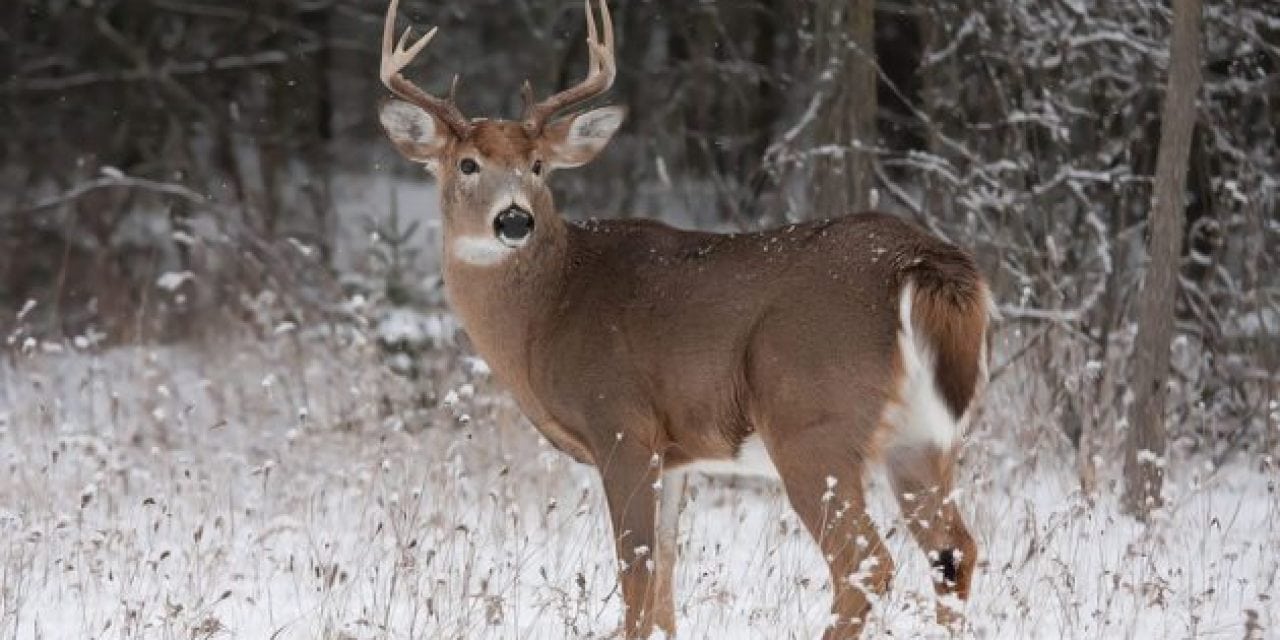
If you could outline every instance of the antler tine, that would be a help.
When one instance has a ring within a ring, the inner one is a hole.
[[[614,40],[614,29],[611,16],[607,6],[606,0],[600,0],[602,8],[602,15],[604,34],[603,47],[608,51],[611,64],[617,63],[613,54],[615,49]]]
[[[590,0],[584,0],[584,12],[587,26],[589,63],[589,75],[595,72],[599,64],[599,59],[594,45],[599,41],[595,18],[591,9]]]
[[[584,0],[584,7],[587,24],[589,64],[587,77],[576,85],[534,104],[532,90],[522,91],[526,102],[525,127],[534,132],[540,132],[552,116],[602,94],[611,87],[616,77],[616,61],[614,51],[614,32],[612,20],[606,0],[598,0],[601,14],[601,32],[598,31],[590,0]]]
[[[403,76],[402,72],[436,35],[439,27],[435,27],[411,45],[405,46],[410,40],[412,28],[407,28],[397,42],[394,37],[399,0],[391,0],[385,20],[380,68],[380,79],[391,92],[433,114],[442,121],[460,138],[466,136],[470,126],[468,120],[461,112],[453,101],[452,90],[448,99],[442,99],[428,93]],[[456,90],[456,75],[453,86]]]

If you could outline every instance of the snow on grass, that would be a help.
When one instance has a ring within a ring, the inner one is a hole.
[[[434,376],[414,384],[386,373],[364,349],[330,349],[279,337],[263,343],[223,344],[214,349],[139,348],[15,356],[0,372],[0,638],[524,638],[615,637],[621,610],[603,501],[594,474],[543,444],[479,367],[458,353],[439,352]],[[1027,416],[1014,388],[996,389],[985,417],[970,436],[963,463],[960,500],[983,550],[965,635],[980,638],[1224,638],[1275,637],[1280,621],[1275,599],[1280,557],[1280,508],[1274,468],[1251,458],[1215,472],[1189,460],[1171,464],[1170,508],[1149,528],[1125,518],[1107,494],[1092,506],[1077,493],[1070,455],[1046,417]],[[776,486],[762,480],[695,481],[681,531],[677,598],[681,637],[814,638],[822,632],[829,595],[824,564]],[[872,476],[873,511],[899,565],[894,589],[879,606],[866,637],[948,637],[932,623],[933,599],[924,558],[909,540],[879,478]]]

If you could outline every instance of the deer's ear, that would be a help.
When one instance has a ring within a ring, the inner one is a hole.
[[[395,146],[405,157],[414,162],[427,163],[437,159],[444,151],[452,135],[447,127],[426,111],[405,101],[392,99],[384,101],[380,106],[379,113],[380,123]]]
[[[606,145],[621,125],[626,115],[625,107],[607,106],[571,116],[557,121],[548,126],[543,135],[548,157],[553,167],[562,168],[576,167],[591,161]]]

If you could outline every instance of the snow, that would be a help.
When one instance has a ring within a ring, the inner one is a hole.
[[[172,293],[176,291],[190,280],[196,279],[196,274],[191,273],[191,271],[168,271],[168,273],[162,274],[156,280],[156,287],[159,287],[165,291]]]
[[[378,322],[376,332],[379,341],[389,348],[416,351],[433,346],[439,346],[452,337],[456,325],[451,316],[443,317],[439,314],[430,314],[401,307],[388,310]]]
[[[1280,336],[1280,308],[1272,307],[1266,307],[1257,310],[1239,314],[1227,320],[1224,332],[1230,338],[1249,337]]]
[[[430,352],[455,379],[418,382],[457,389],[453,402],[473,418],[459,429],[449,408],[428,409],[427,428],[387,430],[385,421],[417,409],[418,390],[377,364],[377,356],[362,349],[297,345],[297,333],[259,343],[219,343],[215,349],[133,347],[106,351],[36,349],[0,365],[0,638],[508,638],[608,637],[616,631],[621,610],[607,521],[595,473],[548,448],[486,375],[469,376],[466,355],[448,346]],[[1168,507],[1147,527],[1119,514],[1114,469],[1102,464],[1102,494],[1091,502],[1079,493],[1072,456],[1046,410],[1021,399],[1020,375],[998,379],[965,444],[957,495],[978,540],[981,554],[966,638],[1245,638],[1247,623],[1272,634],[1280,625],[1275,589],[1280,570],[1280,510],[1273,459],[1239,459],[1219,469],[1169,454]],[[829,598],[825,565],[775,483],[760,479],[715,479],[694,475],[678,541],[677,594],[680,637],[813,638],[821,634]],[[925,556],[910,542],[879,476],[872,475],[872,511],[898,564],[894,587],[877,609],[866,637],[947,638],[931,621],[934,603]]]

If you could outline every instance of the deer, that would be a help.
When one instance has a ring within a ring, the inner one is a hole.
[[[554,171],[586,165],[601,152],[625,120],[623,106],[584,107],[610,90],[617,73],[612,20],[606,0],[585,0],[589,71],[579,83],[539,101],[527,80],[520,91],[526,108],[520,121],[465,117],[455,102],[457,76],[447,97],[433,96],[402,73],[436,35],[436,27],[411,44],[411,27],[395,40],[398,0],[390,0],[383,33],[380,79],[393,95],[379,105],[379,120],[394,147],[409,161],[423,165],[437,182],[443,226],[442,272],[446,297],[475,350],[524,415],[552,446],[598,471],[608,510],[623,602],[623,636],[675,635],[674,567],[682,496],[692,473],[752,475],[774,478],[830,567],[832,613],[824,639],[861,636],[875,599],[886,593],[896,569],[866,510],[864,472],[882,463],[912,536],[929,559],[941,623],[964,621],[955,601],[968,599],[978,548],[957,507],[954,480],[959,445],[988,372],[986,332],[996,313],[989,287],[969,254],[895,215],[849,211],[765,231],[724,234],[681,229],[644,219],[569,220],[558,211],[547,182]]]

